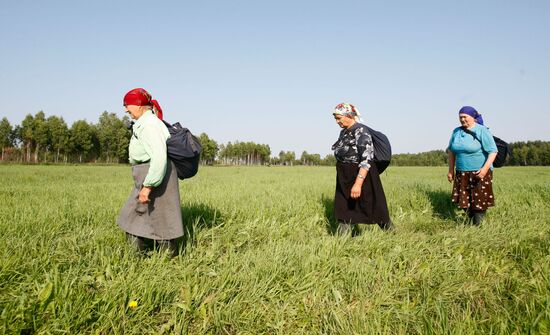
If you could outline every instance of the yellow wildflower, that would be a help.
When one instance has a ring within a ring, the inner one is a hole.
[[[129,308],[134,309],[138,306],[138,304],[136,300],[131,300],[130,302],[129,300],[128,306]]]

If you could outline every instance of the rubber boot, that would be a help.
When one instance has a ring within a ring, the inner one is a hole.
[[[157,240],[156,243],[158,247],[159,252],[163,253],[164,252],[168,251],[171,257],[174,257],[178,255],[179,245],[178,241],[175,239],[171,239],[173,240]]]
[[[350,223],[340,222],[339,223],[337,230],[337,234],[341,236],[347,235],[351,235],[352,229],[352,227]]]
[[[485,211],[479,211],[473,213],[473,220],[472,224],[476,226],[478,226],[482,223],[483,219],[484,221]]]
[[[475,224],[473,222],[474,216],[474,212],[472,211],[468,208],[469,209],[464,209],[464,210],[468,217],[468,220],[466,224],[471,225]]]
[[[382,224],[379,224],[379,226],[382,230],[389,231],[393,231],[395,228],[392,221],[391,220],[387,222]]]
[[[147,247],[145,240],[143,237],[136,236],[129,233],[126,233],[126,240],[136,251],[141,252],[142,252],[146,251]]]

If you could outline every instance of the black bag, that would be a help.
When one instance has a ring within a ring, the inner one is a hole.
[[[498,168],[502,167],[506,163],[508,156],[512,157],[512,152],[511,148],[508,143],[497,137],[493,135],[493,138],[497,147],[497,155],[493,163],[493,167]],[[477,137],[474,132],[473,132],[468,129],[464,129],[464,131],[472,135],[477,141],[481,142]]]
[[[370,134],[373,142],[374,152],[374,157],[373,161],[377,168],[379,174],[383,173],[390,163],[392,154],[391,149],[391,145],[386,135],[367,126],[365,126]]]
[[[171,136],[166,142],[168,158],[173,162],[176,168],[178,178],[183,180],[194,176],[198,172],[198,168],[202,147],[199,140],[186,128],[182,127],[180,123],[178,122],[172,125],[169,123],[163,120]]]
[[[508,156],[512,157],[512,152],[511,148],[508,143],[497,137],[493,136],[493,138],[496,144],[498,152],[496,157],[493,163],[493,166],[497,168],[501,167],[505,164],[508,157]]]

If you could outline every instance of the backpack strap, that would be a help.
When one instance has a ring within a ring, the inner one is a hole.
[[[469,134],[473,136],[474,138],[475,139],[481,143],[481,142],[477,137],[475,133],[470,130],[466,128],[462,130]]]
[[[483,147],[483,143],[481,141],[476,135],[475,133],[468,129],[463,129],[465,132],[473,136],[475,140],[478,140],[476,141],[480,142],[482,151],[488,154]],[[498,154],[498,151],[497,152]]]

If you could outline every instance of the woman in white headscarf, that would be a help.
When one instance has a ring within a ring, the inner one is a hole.
[[[360,223],[377,224],[383,229],[389,229],[393,227],[390,219],[385,195],[376,165],[371,163],[374,157],[374,150],[372,138],[366,126],[358,122],[360,115],[355,106],[348,103],[341,103],[334,108],[333,113],[335,120],[342,130],[336,143],[332,146],[336,160],[337,177],[334,208],[335,217],[339,223],[338,234],[345,234],[351,232],[352,226]]]

